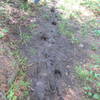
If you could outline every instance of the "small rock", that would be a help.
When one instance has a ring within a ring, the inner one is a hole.
[[[84,44],[79,44],[80,49],[81,48],[84,48]]]

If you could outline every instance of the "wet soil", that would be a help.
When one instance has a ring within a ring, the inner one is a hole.
[[[43,9],[41,10],[36,11],[38,12],[35,18],[35,22],[37,25],[37,26],[33,32],[28,33],[27,27],[25,28],[22,27],[21,30],[27,34],[31,34],[32,38],[31,39],[28,43],[25,44],[20,46],[20,49],[23,55],[28,58],[28,62],[30,66],[28,67],[27,74],[28,72],[27,77],[28,81],[31,82],[30,94],[28,98],[28,100],[82,100],[79,95],[79,91],[77,91],[76,86],[76,79],[74,73],[74,68],[76,65],[77,64],[86,62],[86,57],[87,59],[86,53],[84,47],[80,47],[77,45],[72,43],[70,39],[60,34],[59,33],[57,25],[57,18],[54,16],[57,16],[57,12],[55,12],[55,9],[51,7],[52,8],[45,7],[40,9]],[[49,18],[48,20],[42,15],[45,15],[45,11],[49,12],[48,13]]]

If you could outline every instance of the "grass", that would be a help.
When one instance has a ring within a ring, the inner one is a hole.
[[[96,28],[98,28],[100,24],[98,21],[97,22],[95,18],[94,18],[90,20],[89,20],[86,22],[82,24],[81,30],[81,34],[84,36],[88,36],[89,34],[93,34],[94,36],[99,37],[99,30],[96,30]]]
[[[60,31],[60,33],[64,35],[72,38],[73,37],[77,38],[75,36],[75,31],[73,32],[71,28],[71,30],[67,27],[71,27],[70,24],[71,23],[66,23],[66,18],[67,20],[71,20],[75,19],[77,21],[81,20],[81,16],[80,16],[83,12],[81,11],[80,6],[85,5],[83,6],[87,6],[87,5],[96,11],[98,11],[99,8],[100,10],[100,1],[98,0],[83,0],[85,1],[81,0],[77,0],[77,3],[76,0],[64,0],[60,3],[62,4],[59,4],[58,8],[61,10],[62,14],[60,14],[61,22],[57,23],[59,24],[58,27]],[[100,25],[100,24],[97,20],[96,22],[95,16],[94,18],[91,19],[91,18],[86,21],[81,22],[83,23],[78,22],[81,24],[80,33],[84,36],[89,36],[87,35],[92,34],[97,37],[100,37],[100,32],[99,32],[100,30],[98,29],[97,29]]]
[[[83,83],[84,83],[83,86],[84,93],[87,97],[91,99],[100,100],[100,74],[99,73],[95,73],[97,72],[92,70],[94,67],[98,68],[99,67],[100,69],[100,66],[99,65],[95,66],[97,65],[92,65],[92,69],[87,70],[89,69],[82,69],[84,68],[77,66],[79,67],[76,67],[77,76],[82,80],[84,80]]]
[[[14,82],[10,83],[10,87],[6,94],[6,96],[7,100],[18,100],[20,97],[20,100],[24,99],[22,98],[28,95],[29,93],[28,88],[30,84],[31,83],[27,82],[28,81],[24,78],[26,78],[26,74],[25,70],[27,66],[27,58],[22,56],[20,51],[18,51],[20,50],[15,48],[15,50],[13,50],[11,54],[15,57],[16,61],[17,62],[13,62],[13,63],[15,67],[18,66],[19,68],[18,67],[19,70],[18,71],[15,79]],[[13,45],[17,45],[15,44],[13,43]]]
[[[18,49],[13,51],[12,50],[12,54],[16,59],[16,60],[20,67],[21,65],[22,67],[26,65],[27,65],[27,60],[28,62],[27,58],[22,56],[20,51]],[[14,64],[16,64],[15,61]]]
[[[92,55],[91,58],[96,62],[94,64],[90,65],[87,66],[89,67],[82,68],[82,66],[78,66],[75,68],[76,72],[76,75],[80,78],[78,79],[83,80],[83,82],[82,80],[83,84],[82,87],[83,85],[84,94],[89,98],[95,100],[100,100],[100,71],[99,73],[100,67],[100,56],[98,55]]]
[[[59,23],[58,28],[59,30],[61,34],[62,34],[71,38],[73,38],[71,37],[75,34],[74,33],[70,28],[70,27],[66,21],[63,20]]]
[[[30,85],[27,81],[23,81],[23,79],[22,79],[15,81],[11,86],[8,92],[7,93],[7,99],[10,100],[19,100],[17,99],[21,96],[27,96],[29,94],[28,89],[29,84]],[[22,76],[21,78],[23,78]],[[24,76],[24,75],[23,74],[23,76]]]
[[[81,0],[77,0],[77,3],[76,0],[61,0],[61,3],[58,8],[61,10],[62,14],[59,15],[61,19],[58,24],[58,28],[60,32],[60,34],[62,34],[70,38],[73,43],[80,43],[81,41],[75,36],[76,32],[72,30],[73,28],[69,22],[70,19],[72,21],[73,19],[77,20],[80,18],[80,14],[82,13],[79,8],[80,8],[80,5],[84,5],[86,7],[90,9],[98,15],[100,10],[100,9],[98,9],[100,6],[100,0],[84,0],[84,2]],[[84,68],[81,66],[77,66],[75,70],[76,70],[77,77],[79,77],[79,79],[84,80],[81,82],[85,83],[83,85],[84,94],[91,99],[96,100],[100,100],[100,74],[98,71],[100,67],[100,56],[98,55],[93,55],[92,54],[91,59],[93,59],[95,63],[93,65],[89,65],[88,68]],[[26,74],[24,71],[24,67],[25,69],[27,65],[27,58],[21,56],[21,54],[19,50],[14,50],[12,53],[20,67],[20,72],[19,70],[18,75],[13,83],[12,83],[10,88],[8,92],[7,93],[7,99],[10,100],[17,100],[19,96],[26,95],[24,96],[28,95],[28,89],[29,83],[25,80]],[[81,34],[88,36],[90,34],[88,33],[93,33],[94,36],[99,37],[100,37],[100,31],[98,28],[99,25],[95,18],[92,20],[85,21],[81,23],[80,23],[82,27],[81,28]],[[27,33],[20,32],[20,35],[22,44],[25,44],[30,41],[32,37],[31,34]],[[20,8],[25,11],[29,10],[30,8],[30,6],[29,5],[25,3],[21,3]],[[29,29],[31,30],[38,26],[37,25],[33,23],[29,25]],[[1,7],[0,8],[0,15],[5,15],[4,10],[6,10]],[[30,51],[33,54],[31,55],[35,55],[37,51],[33,48],[31,48]],[[91,48],[94,51],[98,49],[96,45],[92,45]],[[48,20],[50,16],[49,17],[47,13],[44,14],[46,15],[43,15],[44,18]],[[8,33],[8,29],[4,29],[3,28],[2,33]],[[28,18],[24,16],[21,17],[22,20],[26,20]],[[2,38],[4,37],[1,33],[0,36],[1,34],[0,38]],[[16,62],[13,62],[13,63],[16,68]],[[0,24],[2,24],[1,22]]]
[[[70,40],[74,43],[79,43],[80,42],[78,38],[75,36],[76,32],[76,31],[72,25],[70,24],[73,23],[74,18],[75,20],[80,17],[80,13],[79,8],[81,1],[82,0],[77,0],[77,3],[76,0],[62,0],[61,4],[58,5],[58,9],[62,12],[59,16],[61,20],[60,22],[59,20],[58,27],[58,28],[60,32],[60,34],[64,35],[72,39]]]
[[[29,25],[29,29],[31,30],[37,27],[38,25],[34,23],[33,23]]]
[[[25,44],[31,40],[32,36],[31,34],[25,33],[20,33],[20,36],[22,44]]]

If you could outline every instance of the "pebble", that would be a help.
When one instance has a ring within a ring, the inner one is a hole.
[[[80,49],[81,48],[84,48],[84,44],[79,44]]]

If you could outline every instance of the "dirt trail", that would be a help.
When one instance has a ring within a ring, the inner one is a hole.
[[[49,7],[45,7],[41,8],[41,10],[36,11],[37,13],[34,21],[37,25],[37,26],[33,32],[27,34],[31,34],[32,35],[32,39],[27,43],[25,45],[21,45],[20,47],[23,55],[28,58],[29,64],[31,65],[28,69],[27,73],[28,73],[27,79],[31,82],[30,96],[29,96],[28,100],[83,100],[79,98],[79,93],[75,87],[76,87],[76,80],[74,74],[74,70],[73,66],[78,63],[81,62],[86,61],[83,59],[87,56],[86,55],[83,51],[85,50],[82,48],[80,48],[76,45],[71,43],[70,39],[69,39],[64,36],[60,35],[57,26],[57,14],[58,14],[55,8],[51,8],[54,7],[54,4],[49,4],[51,5],[50,9]],[[48,13],[49,19],[44,18],[44,16],[47,11]],[[27,29],[28,28],[21,28],[22,31],[26,33]]]
[[[94,49],[98,49],[96,48],[91,46],[95,41],[98,45],[99,43],[99,39],[95,38],[93,34],[88,34],[87,38],[82,35],[85,31],[85,29],[87,34],[87,29],[92,30],[92,26],[91,28],[86,26],[85,25],[86,29],[83,27],[86,23],[88,26],[88,21],[89,21],[91,17],[91,21],[95,16],[90,10],[88,11],[86,7],[80,6],[82,5],[76,7],[80,9],[80,12],[81,10],[80,17],[76,18],[73,17],[74,12],[72,13],[72,17],[68,18],[66,17],[68,13],[64,16],[63,16],[65,11],[71,13],[66,10],[66,8],[63,12],[63,7],[61,5],[62,0],[58,2],[57,0],[48,1],[47,5],[43,6],[40,5],[35,7],[33,6],[29,6],[24,4],[23,0],[22,1],[18,0],[11,0],[10,2],[6,3],[2,0],[1,0],[0,4],[1,6],[1,10],[5,11],[4,16],[0,16],[0,33],[3,30],[9,40],[5,41],[0,40],[0,69],[1,67],[0,74],[0,99],[6,100],[6,94],[10,95],[12,99],[17,93],[14,89],[15,87],[16,89],[17,84],[19,85],[20,80],[27,81],[32,84],[24,89],[28,92],[27,89],[29,89],[29,94],[30,95],[24,98],[24,90],[21,89],[21,86],[18,90],[18,92],[21,92],[16,96],[18,96],[18,100],[86,100],[81,97],[81,93],[82,87],[80,90],[80,84],[77,82],[79,81],[75,76],[75,72],[74,70],[77,65],[88,66],[88,63],[91,63],[88,58],[90,55],[97,52],[99,54],[100,50],[92,50],[91,47]],[[10,89],[9,84],[13,86],[12,82],[15,80],[15,84],[17,82],[16,86],[14,87],[12,92]],[[21,74],[24,73],[25,75],[24,77],[22,74],[22,78],[19,79],[20,75],[17,76],[17,75],[17,71],[19,75],[19,69],[21,69]],[[64,35],[62,34],[65,33],[69,33],[66,35],[70,36],[74,34],[72,38],[71,39]],[[75,11],[73,10],[75,6],[73,4],[72,11]],[[10,90],[11,92],[8,94],[6,93]],[[27,58],[28,60],[28,64],[26,64],[27,62]],[[18,66],[16,66],[16,65],[18,61]],[[62,30],[62,33],[59,31]],[[94,26],[93,29],[94,31]],[[15,78],[16,75],[17,77]],[[13,91],[13,95],[12,94]]]

